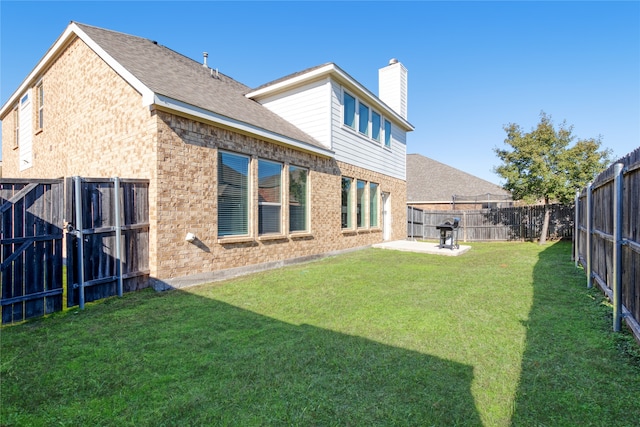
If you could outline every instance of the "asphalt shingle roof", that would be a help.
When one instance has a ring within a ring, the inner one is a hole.
[[[151,90],[155,93],[268,131],[318,147],[325,149],[319,142],[292,124],[255,101],[248,99],[244,95],[252,89],[223,74],[212,72],[201,64],[151,40],[84,24],[74,23],[120,64]]]
[[[407,202],[424,202],[451,201],[453,195],[476,196],[488,194],[504,196],[510,196],[509,192],[497,185],[419,154],[407,154]]]

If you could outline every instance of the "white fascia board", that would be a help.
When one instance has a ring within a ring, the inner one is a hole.
[[[0,109],[0,117],[3,117],[26,89],[34,84],[36,80],[41,78],[41,74],[60,53],[77,37],[82,40],[100,57],[142,95],[142,100],[143,106],[151,105],[153,98],[153,92],[108,54],[83,31],[74,23],[72,22],[63,33],[49,49],[44,56],[2,107]]]
[[[313,70],[307,73],[296,76],[291,78],[248,93],[245,96],[250,99],[263,97],[265,95],[270,95],[289,88],[295,86],[303,84],[325,74],[329,74],[335,68],[335,64],[328,64],[324,66]]]
[[[307,73],[295,76],[291,78],[248,93],[244,96],[248,98],[256,100],[303,84],[310,81],[315,80],[324,75],[329,75],[335,78],[337,81],[346,86],[360,97],[367,100],[368,103],[377,106],[377,109],[386,112],[387,115],[393,117],[397,123],[406,131],[411,131],[416,128],[412,125],[384,103],[374,94],[354,79],[335,64],[331,63],[322,67],[312,70]]]
[[[177,112],[218,124],[227,128],[231,128],[246,133],[265,139],[301,150],[325,157],[334,158],[333,151],[314,146],[301,141],[284,136],[247,123],[236,120],[229,117],[223,116],[201,108],[193,106],[171,98],[155,94],[153,104],[163,110]]]

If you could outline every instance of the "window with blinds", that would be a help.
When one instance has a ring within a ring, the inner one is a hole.
[[[225,152],[219,152],[218,159],[218,237],[228,236],[247,235],[249,232],[248,228],[249,208],[249,157]]]
[[[258,160],[258,230],[259,234],[281,234],[282,212],[282,173],[283,165],[279,163],[263,160]]]

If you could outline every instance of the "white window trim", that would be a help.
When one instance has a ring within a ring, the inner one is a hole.
[[[358,98],[350,93],[350,92],[343,88],[342,95],[342,100],[341,104],[342,108],[342,116],[341,123],[343,127],[352,131],[357,131],[358,119]],[[345,105],[345,95],[348,95],[354,99],[354,125],[353,127],[345,123],[346,106]]]
[[[390,150],[392,148],[393,138],[393,125],[390,120],[387,119],[383,117],[382,127],[382,131],[383,135],[382,143],[384,147],[385,148]],[[386,123],[389,123],[389,144],[386,143],[387,134],[386,127]]]
[[[247,158],[249,161],[248,165],[247,186],[248,195],[247,206],[247,233],[245,234],[220,236],[219,231],[219,211],[216,216],[216,231],[218,242],[222,244],[231,243],[238,243],[250,241],[254,241],[253,228],[253,221],[254,215],[252,214],[254,210],[252,193],[254,192],[253,178],[253,167],[252,167],[254,159],[251,155],[227,150],[218,150],[216,157],[216,181],[218,180],[218,171],[221,166],[219,162],[220,154],[228,154]],[[216,210],[219,210],[219,193],[218,192],[220,183],[217,182],[216,189]]]
[[[346,179],[350,180],[350,189],[346,208],[348,209],[347,218],[349,218],[349,212],[351,215],[351,223],[346,227],[342,227],[342,218],[341,221],[341,229],[343,233],[349,233],[353,232],[358,229],[356,224],[357,218],[355,214],[356,209],[355,202],[357,191],[354,191],[355,183],[357,178],[346,176],[341,176],[340,183],[341,203],[340,214],[342,217],[342,181]]]
[[[257,214],[258,225],[260,220],[259,210],[259,206],[280,206],[280,216],[279,220],[280,224],[280,230],[277,232],[260,233],[258,228],[258,235],[262,237],[271,236],[284,236],[283,228],[284,226],[284,212],[283,203],[285,199],[284,194],[284,177],[285,167],[284,163],[279,162],[263,158],[258,158],[258,180],[257,191],[260,191],[259,177],[260,171],[260,162],[271,163],[280,167],[280,203],[268,202],[260,202],[258,193],[257,201],[258,209]]]
[[[361,99],[342,86],[341,117],[341,126],[345,131],[350,132],[358,137],[368,141],[376,146],[380,147],[387,150],[392,150],[391,142],[392,140],[392,131],[390,131],[390,145],[386,145],[385,140],[386,131],[384,126],[386,121],[393,127],[391,120],[386,116],[373,108],[368,103],[361,101]],[[345,93],[355,99],[354,124],[354,128],[346,124],[344,119],[345,111]],[[360,132],[360,104],[366,107],[368,111],[367,131],[366,133]],[[380,116],[380,126],[379,139],[375,139],[373,136],[373,112]]]
[[[371,229],[375,230],[380,229],[380,183],[369,181],[367,183],[367,191],[368,197],[367,195],[368,208],[369,212],[367,226]],[[375,184],[377,188],[376,195],[377,195],[376,208],[377,211],[376,215],[377,225],[371,225],[371,202],[372,198],[371,191],[371,184]]]
[[[286,207],[287,205],[286,214],[286,231],[288,236],[293,237],[297,237],[311,235],[311,229],[312,225],[311,220],[311,188],[310,169],[306,167],[295,165],[297,164],[286,164]],[[290,182],[289,175],[291,166],[292,167],[305,170],[307,178],[306,184],[305,205],[305,230],[290,231],[290,200],[289,191]]]

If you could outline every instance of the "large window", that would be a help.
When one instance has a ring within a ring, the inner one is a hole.
[[[355,120],[356,102],[355,98],[348,93],[344,92],[343,96],[344,112],[344,124],[352,128],[355,128]]]
[[[391,123],[385,119],[384,124],[384,143],[386,147],[391,147]]]
[[[308,172],[306,169],[294,166],[289,166],[289,232],[308,231],[308,211],[307,207],[308,193]]]
[[[218,237],[244,235],[249,233],[248,227],[249,207],[249,182],[248,178],[249,174],[249,158],[245,156],[222,152],[219,152],[218,161]]]
[[[44,123],[44,94],[43,85],[41,81],[36,87],[37,91],[38,107],[38,129],[43,129]]]
[[[360,228],[366,227],[366,220],[365,222],[366,214],[365,210],[366,204],[366,181],[357,180],[357,226]]]
[[[282,164],[264,160],[258,160],[258,230],[259,234],[266,234],[281,233],[281,225],[282,211],[281,207],[282,187]]]
[[[358,131],[363,134],[369,136],[369,107],[362,103],[359,103],[359,108]]]
[[[369,211],[370,223],[370,227],[379,227],[378,218],[378,201],[379,197],[378,190],[378,183],[369,183],[369,194],[370,206]]]
[[[348,229],[353,227],[352,208],[352,185],[353,179],[344,177],[342,179],[342,187],[341,194],[342,192],[341,217],[341,223],[343,229]]]

